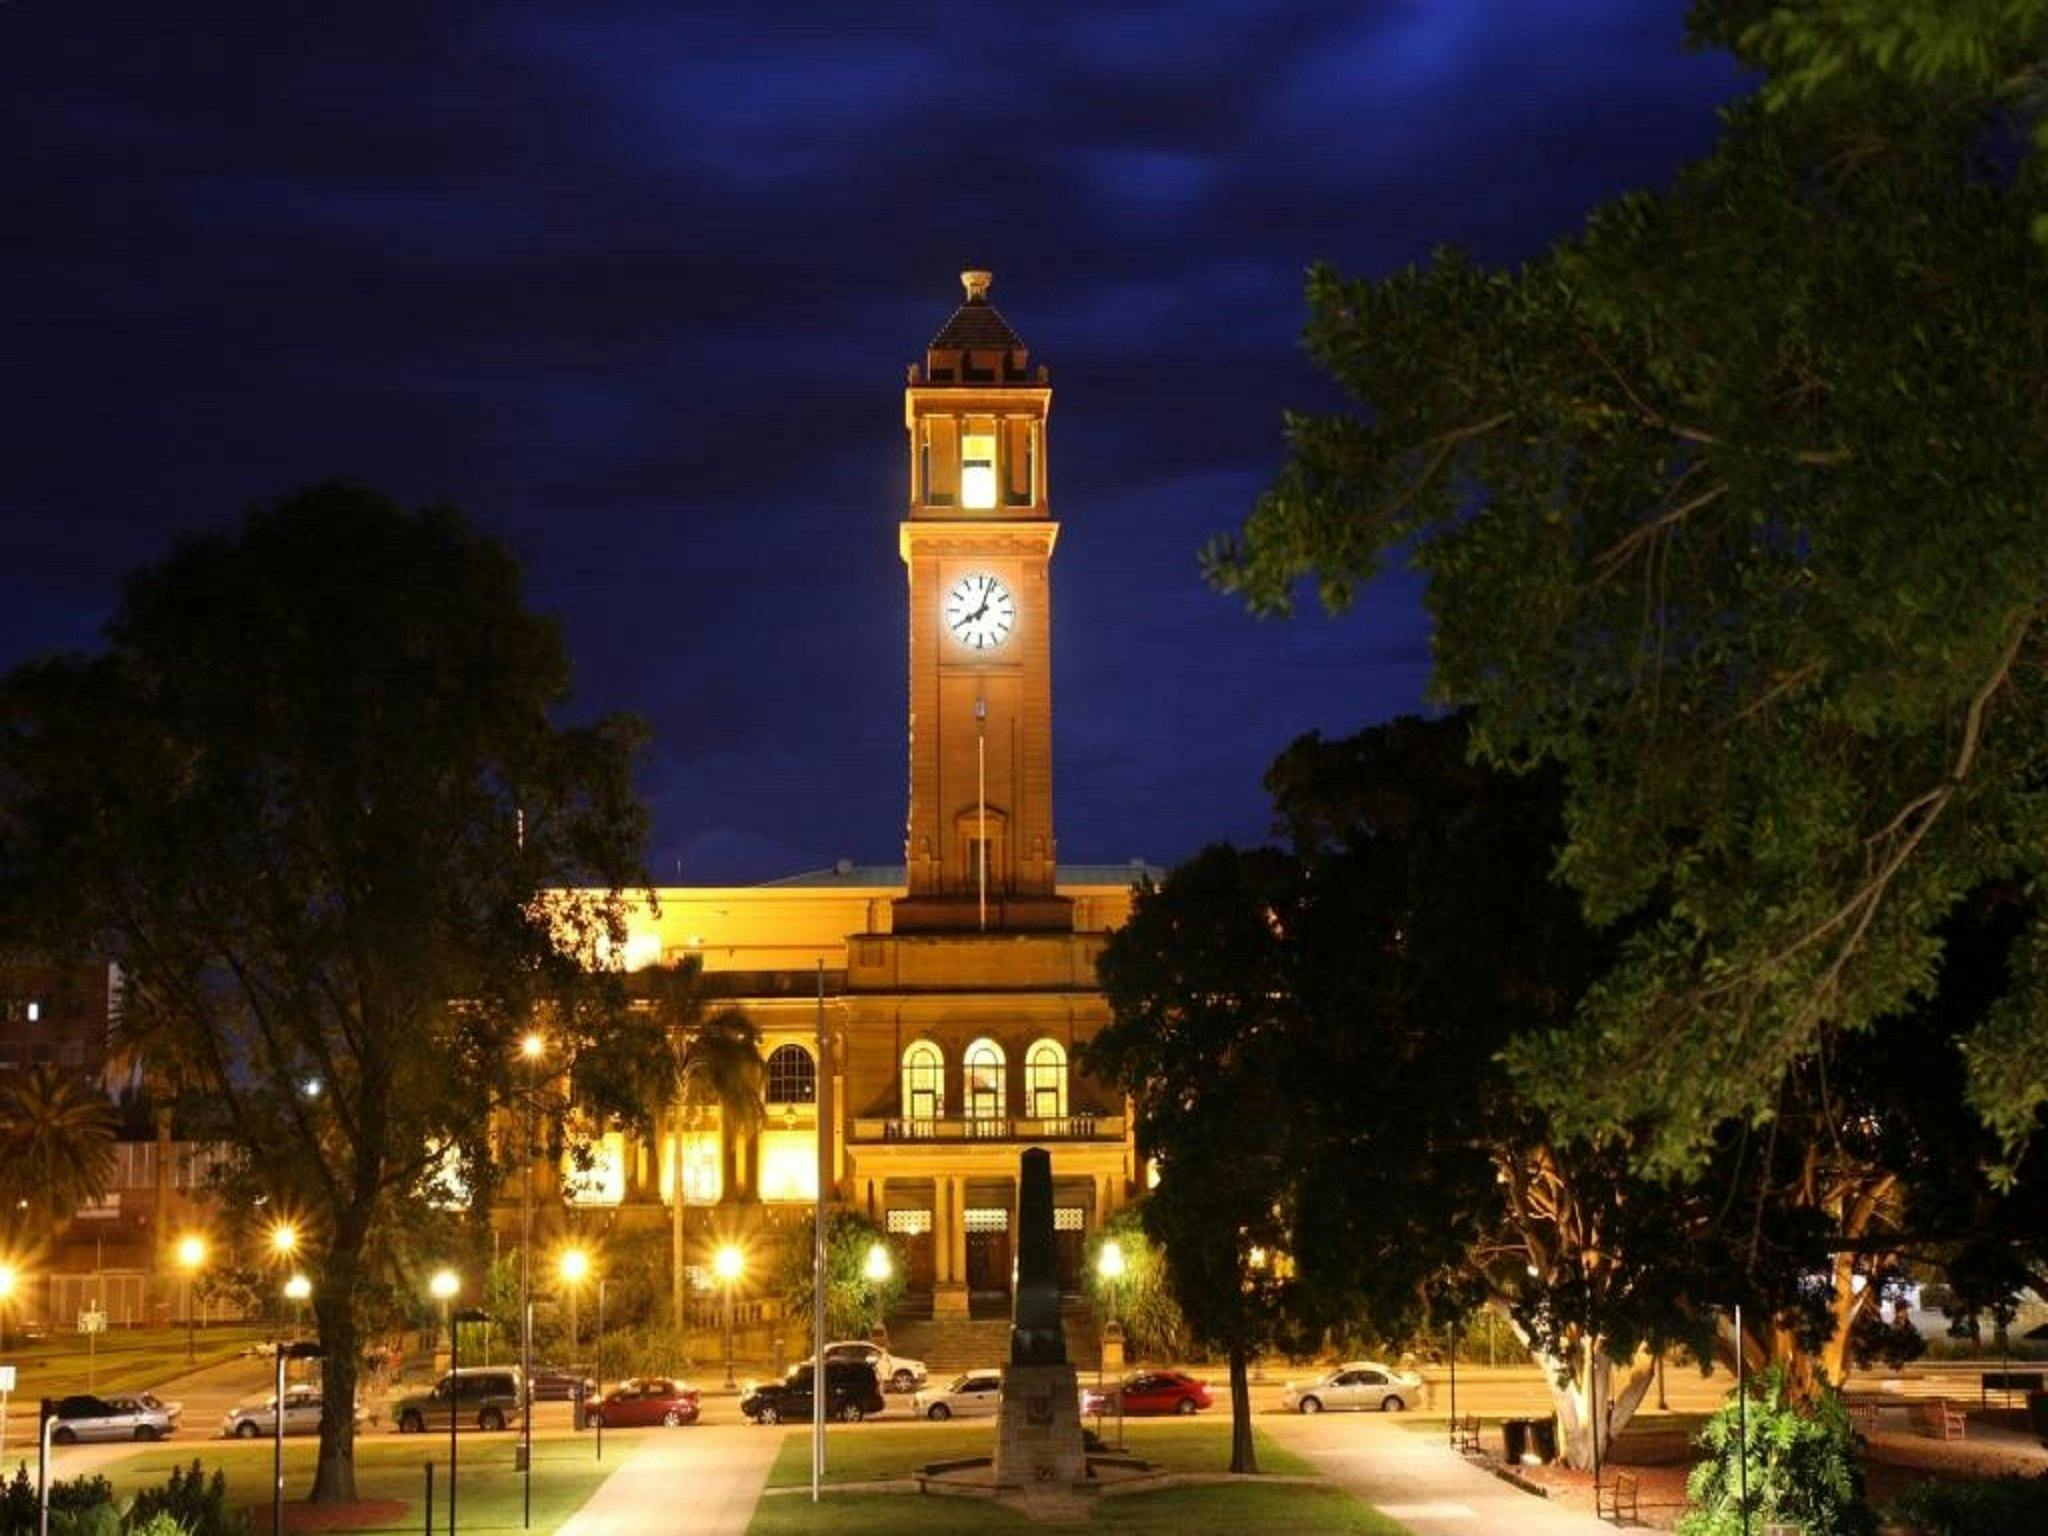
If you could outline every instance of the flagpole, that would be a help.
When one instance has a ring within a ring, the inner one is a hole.
[[[830,1180],[831,1150],[828,1118],[830,1073],[825,1012],[825,965],[822,957],[817,961],[816,998],[817,1093],[816,1104],[817,1167],[813,1255],[813,1402],[811,1494],[813,1503],[818,1502],[825,1459],[824,1430],[828,1381],[825,1358],[827,1265],[826,1258],[826,1195]]]

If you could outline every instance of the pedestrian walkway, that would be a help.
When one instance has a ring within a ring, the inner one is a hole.
[[[1423,1536],[1613,1536],[1614,1527],[1586,1515],[1560,1509],[1493,1476],[1437,1440],[1408,1432],[1391,1416],[1369,1414],[1259,1415],[1259,1427],[1276,1441],[1303,1456],[1345,1490]]]
[[[686,1531],[692,1536],[744,1536],[783,1436],[740,1426],[701,1426],[647,1435],[640,1446],[576,1514],[558,1528],[557,1536],[670,1536]]]

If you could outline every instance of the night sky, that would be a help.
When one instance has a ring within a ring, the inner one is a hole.
[[[1257,623],[1197,578],[1198,546],[1237,523],[1279,462],[1282,411],[1331,403],[1299,345],[1308,264],[1378,275],[1453,243],[1499,263],[1534,256],[1604,197],[1659,183],[1712,142],[1716,109],[1743,86],[1727,58],[1682,50],[1681,0],[948,4],[247,4],[0,0],[0,307],[0,663],[94,644],[127,570],[258,502],[334,474],[362,479],[407,501],[451,500],[519,552],[535,606],[562,617],[578,669],[572,715],[629,707],[656,729],[641,781],[657,817],[649,867],[665,883],[749,882],[849,858],[900,862],[906,793],[903,371],[959,302],[961,267],[992,267],[994,302],[1051,372],[1056,816],[1063,861],[1177,860],[1212,838],[1261,839],[1266,763],[1301,731],[1346,732],[1420,705],[1428,640],[1413,581],[1391,576],[1347,619]]]

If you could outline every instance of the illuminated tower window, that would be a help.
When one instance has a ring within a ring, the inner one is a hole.
[[[991,434],[963,434],[961,450],[961,503],[967,509],[992,509],[996,506],[997,488],[995,464],[995,437]]]

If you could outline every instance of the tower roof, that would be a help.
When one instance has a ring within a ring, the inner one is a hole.
[[[954,386],[1018,386],[1029,382],[1028,349],[1016,332],[987,299],[993,275],[985,269],[971,269],[961,273],[966,299],[936,334],[927,348],[925,378],[927,383]]]
[[[960,275],[966,294],[966,299],[929,343],[929,350],[993,349],[1000,350],[1022,349],[1026,345],[988,299],[988,290],[992,282],[992,273],[985,270],[968,270]]]

